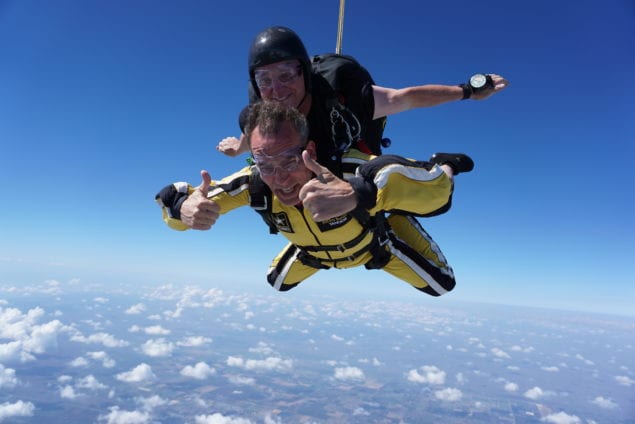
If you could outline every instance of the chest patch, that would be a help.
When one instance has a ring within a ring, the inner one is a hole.
[[[273,219],[278,230],[289,233],[294,233],[294,232],[287,214],[284,212],[279,212],[277,213],[272,213]]]
[[[350,221],[351,219],[350,215],[346,214],[340,216],[329,219],[329,220],[317,223],[319,229],[323,232],[336,229],[341,227]]]

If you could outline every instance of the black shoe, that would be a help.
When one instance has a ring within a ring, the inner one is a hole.
[[[446,164],[450,166],[453,170],[455,175],[472,171],[474,167],[474,163],[472,159],[468,156],[464,154],[458,153],[434,153],[430,159],[430,162],[438,165],[442,165]]]

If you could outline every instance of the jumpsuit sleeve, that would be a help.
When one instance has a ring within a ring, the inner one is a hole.
[[[360,208],[368,209],[372,212],[382,211],[393,212],[405,212],[409,214],[424,216],[443,208],[450,202],[453,188],[452,181],[439,166],[423,161],[416,161],[393,155],[384,155],[375,158],[359,166],[355,176],[349,180],[357,194]]]
[[[218,181],[212,181],[208,194],[208,199],[217,203],[220,207],[220,215],[224,214],[238,207],[249,205],[250,201],[249,196],[249,184],[251,173],[251,167],[246,167],[239,171]],[[180,209],[182,204],[196,188],[187,183],[183,182],[178,182],[166,186],[155,196],[155,200],[161,208],[164,222],[171,228],[180,231],[190,229],[180,219]]]

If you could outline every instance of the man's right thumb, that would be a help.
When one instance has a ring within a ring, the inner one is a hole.
[[[203,169],[200,173],[202,178],[202,182],[199,186],[198,189],[203,195],[207,196],[211,182],[211,177],[208,171],[204,170]]]

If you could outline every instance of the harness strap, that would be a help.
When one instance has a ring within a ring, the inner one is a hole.
[[[392,254],[384,247],[389,241],[389,226],[383,214],[377,214],[374,219],[375,225],[366,229],[362,234],[373,231],[373,238],[370,243],[347,257],[338,259],[326,259],[318,258],[308,253],[305,247],[297,247],[301,250],[297,258],[304,264],[319,269],[328,269],[332,266],[336,266],[337,264],[349,261],[353,261],[363,254],[370,251],[373,258],[364,265],[368,269],[381,269],[387,264]]]
[[[300,247],[301,253],[298,257],[305,265],[314,266],[310,263],[305,263],[304,260],[307,259],[312,262],[316,261],[327,268],[331,268],[323,264],[326,262],[334,265],[345,262],[353,261],[366,252],[372,249],[376,243],[376,238],[374,238],[372,242],[350,255],[344,258],[334,259],[324,259],[315,257],[311,255]]]
[[[249,179],[249,185],[250,205],[256,212],[260,214],[262,218],[268,226],[270,234],[276,234],[278,231],[271,214],[272,206],[271,202],[272,198],[271,192],[268,186],[262,181],[257,166],[252,166],[251,169],[252,174]]]
[[[337,245],[306,246],[297,246],[306,251],[312,252],[335,251],[343,252],[355,246],[361,242],[371,230],[366,227],[358,236],[351,240],[345,243]]]

